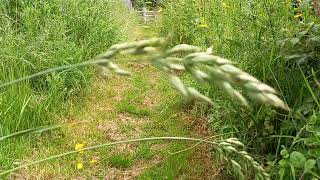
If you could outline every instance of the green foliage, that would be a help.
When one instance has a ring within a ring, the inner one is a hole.
[[[316,164],[320,165],[320,152],[319,129],[320,117],[319,112],[320,108],[319,99],[320,91],[318,83],[319,75],[318,71],[320,66],[318,61],[319,55],[319,43],[320,33],[318,24],[309,23],[300,25],[300,30],[294,34],[295,35],[280,42],[283,47],[287,66],[294,71],[299,72],[302,78],[301,82],[304,83],[301,89],[301,93],[296,105],[296,109],[292,118],[293,122],[295,122],[296,127],[290,126],[288,124],[284,123],[281,128],[282,134],[295,134],[296,136],[291,143],[290,150],[299,150],[291,152],[290,156],[290,160],[285,160],[289,157],[285,156],[279,163],[280,167],[279,174],[283,175],[286,173],[291,172],[293,178],[298,175],[298,176],[306,178],[320,178],[320,170],[316,166]]]
[[[153,168],[148,169],[136,178],[140,180],[153,178],[151,179],[175,179],[179,177],[179,173],[185,173],[192,170],[188,163],[188,153],[184,153],[182,154],[178,154],[169,158],[164,162],[158,165]],[[188,177],[191,178],[193,177]]]
[[[170,33],[174,33],[173,36],[173,43],[177,43],[200,44],[195,39],[200,36],[202,30],[197,25],[201,18],[200,12],[197,12],[198,8],[196,5],[195,1],[189,0],[183,1],[185,0],[179,0],[177,1],[168,1],[165,5],[165,10],[161,18],[160,34],[162,35],[166,35]]]
[[[280,179],[288,178],[289,177],[293,179],[297,178],[296,177],[296,174],[301,174],[300,178],[301,177],[305,177],[303,178],[311,179],[311,177],[315,178],[319,178],[319,176],[315,173],[313,172],[317,170],[316,164],[316,160],[314,159],[309,159],[307,160],[304,154],[300,152],[296,151],[291,152],[289,156],[287,149],[283,149],[281,152],[283,159],[279,161],[279,164],[280,168],[278,173],[280,177]]]
[[[299,111],[304,115],[312,113],[312,109],[316,106],[320,109],[320,105],[317,98],[318,98],[320,94],[318,80],[320,76],[317,70],[320,69],[320,63],[318,60],[320,57],[320,25],[312,23],[305,24],[300,24],[299,29],[293,36],[285,39],[279,42],[282,46],[283,51],[282,53],[286,61],[286,65],[293,71],[297,72],[302,73],[302,82],[306,85],[309,92],[305,94],[304,99],[302,103],[310,102],[308,104],[304,104]]]
[[[130,103],[129,101],[125,100],[126,101],[122,101],[116,106],[118,106],[119,112],[128,113],[136,116],[139,117],[149,116],[150,114],[150,110],[146,108],[140,108]]]
[[[80,1],[74,0],[68,1],[56,0],[48,2],[46,1],[31,1],[25,0],[21,1],[5,0],[0,2],[0,82],[3,83],[41,71],[52,67],[77,63],[81,62],[91,57],[113,43],[117,42],[123,38],[120,24],[113,17],[115,13],[111,14],[111,9],[116,10],[121,9],[105,1]],[[91,68],[85,68],[75,69],[61,71],[48,75],[38,77],[18,85],[0,89],[0,125],[1,129],[0,136],[4,136],[11,133],[30,128],[52,124],[52,117],[63,115],[62,109],[66,107],[67,100],[81,94],[90,83],[93,72]],[[1,144],[0,151],[5,153],[1,153],[0,161],[4,168],[12,163],[4,161],[12,161],[6,156],[9,154],[18,154],[25,149],[23,145],[20,148],[17,140],[17,143]]]
[[[140,145],[136,151],[136,154],[135,155],[137,159],[145,159],[149,160],[153,158],[155,155],[155,154],[151,148],[151,146],[149,145],[144,144]]]
[[[113,154],[113,155],[107,158],[107,163],[112,167],[118,168],[119,169],[123,169],[128,168],[133,165],[134,159],[134,157],[132,155],[128,154]]]
[[[296,149],[300,151],[292,151],[289,156],[288,150],[284,146],[280,153],[283,159],[279,161],[280,168],[279,173],[280,177],[285,177],[285,175],[294,177],[297,175],[305,177],[310,177],[319,178],[320,152],[319,129],[320,121],[319,114],[314,113],[307,121],[309,122],[305,126],[301,128],[297,136],[295,137],[289,150]],[[296,146],[300,140],[301,141],[300,146]]]
[[[235,61],[242,67],[265,82],[276,87],[278,91],[292,110],[288,113],[277,109],[273,110],[269,108],[257,106],[250,112],[222,96],[223,92],[219,92],[203,87],[198,88],[210,93],[211,97],[214,101],[214,108],[209,111],[209,121],[214,132],[223,133],[234,133],[250,148],[252,153],[259,155],[275,178],[279,169],[275,162],[279,162],[279,153],[281,145],[288,148],[288,153],[299,152],[305,157],[306,162],[299,167],[288,165],[286,170],[281,169],[281,174],[295,171],[291,178],[307,177],[319,177],[320,169],[314,168],[311,173],[307,173],[314,161],[318,161],[320,146],[318,139],[319,130],[310,127],[311,118],[319,119],[319,99],[320,95],[319,76],[319,20],[315,14],[314,8],[310,5],[310,1],[306,1],[298,6],[299,18],[291,1],[268,0],[256,1],[249,0],[223,1],[211,0],[205,1],[179,0],[166,2],[159,26],[160,33],[164,35],[171,34],[174,43],[191,43],[206,47],[213,46],[213,53],[221,55]],[[307,129],[313,129],[313,132],[308,132]],[[303,170],[305,165],[307,171]]]

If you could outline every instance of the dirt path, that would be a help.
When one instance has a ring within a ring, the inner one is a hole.
[[[132,78],[125,78],[112,75],[106,77],[98,76],[84,101],[80,104],[72,105],[71,112],[67,118],[61,119],[61,123],[77,123],[59,131],[40,138],[29,160],[33,160],[74,149],[76,144],[81,144],[89,146],[114,141],[155,136],[183,136],[203,138],[208,136],[206,126],[207,120],[200,116],[192,110],[186,110],[180,95],[169,85],[166,75],[153,67],[145,57],[127,57],[120,57],[116,60],[119,65],[133,73]],[[83,153],[31,167],[18,173],[15,177],[23,179],[218,179],[219,173],[218,168],[213,166],[213,161],[210,154],[209,147],[202,145],[192,150],[174,155],[169,153],[180,151],[194,145],[189,142],[156,142],[136,143],[101,149]],[[152,36],[146,28],[140,27],[132,33],[132,40],[142,39],[143,37]],[[76,167],[83,163],[83,168]]]

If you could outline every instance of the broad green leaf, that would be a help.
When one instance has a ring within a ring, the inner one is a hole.
[[[296,151],[293,151],[290,155],[290,161],[293,166],[297,168],[303,168],[306,161],[306,160],[305,156],[301,153]]]
[[[315,166],[316,162],[314,159],[310,159],[305,163],[304,168],[304,172],[307,173],[311,171]]]

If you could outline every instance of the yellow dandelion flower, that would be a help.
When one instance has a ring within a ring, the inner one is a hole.
[[[199,27],[202,28],[208,28],[208,24],[204,23],[205,24],[200,24]]]
[[[201,22],[199,25],[200,28],[208,28],[208,24],[206,22],[204,17],[203,19],[202,17]]]
[[[77,165],[77,169],[79,170],[83,169],[84,165],[82,162],[78,162]]]
[[[91,161],[90,159],[90,164],[96,164],[98,161],[94,159],[92,159]]]
[[[84,151],[83,152],[84,144],[82,143],[77,143],[75,146],[75,150],[79,152],[79,153],[83,153]]]

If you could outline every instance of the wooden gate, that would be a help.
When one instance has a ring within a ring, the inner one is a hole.
[[[142,11],[138,11],[138,12],[143,18],[144,23],[151,22],[149,21],[154,21],[155,19],[155,15],[156,15],[155,11],[147,10],[148,9],[144,7],[143,9],[142,7]]]

